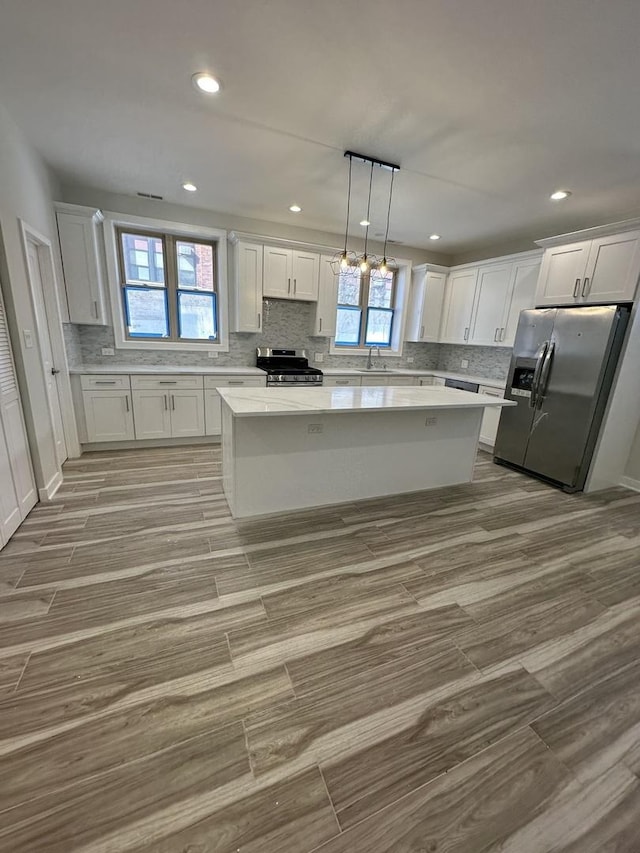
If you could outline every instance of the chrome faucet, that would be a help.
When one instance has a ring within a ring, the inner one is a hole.
[[[369,370],[373,369],[373,365],[372,352],[374,349],[377,351],[377,355],[378,361],[380,358],[380,351],[379,346],[373,345],[369,347],[369,350],[367,362],[366,369]]]

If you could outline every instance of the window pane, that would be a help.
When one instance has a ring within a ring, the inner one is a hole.
[[[165,291],[160,289],[126,286],[124,290],[126,320],[130,337],[169,337],[167,304]]]
[[[345,272],[341,271],[339,276],[338,289],[338,304],[360,306],[361,281],[359,269],[350,268]]]
[[[371,273],[368,304],[373,307],[382,308],[393,308],[391,303],[393,288],[393,272],[387,272],[384,276],[377,270]]]
[[[337,323],[335,341],[336,345],[351,346],[358,346],[360,337],[361,310],[357,308],[346,308],[338,307],[337,312]]]
[[[124,262],[124,274],[126,283],[143,282],[158,285],[164,285],[164,276],[163,243],[160,238],[126,233],[121,233],[122,254]]]
[[[184,339],[213,340],[217,339],[217,324],[216,295],[212,293],[178,292],[178,301],[179,336]]]
[[[365,345],[390,346],[391,340],[391,332],[393,317],[393,311],[388,309],[370,308],[367,312],[367,325],[365,339]]]
[[[214,292],[214,265],[213,248],[209,245],[183,241],[176,241],[178,272],[178,287],[183,288],[191,288],[210,292]]]

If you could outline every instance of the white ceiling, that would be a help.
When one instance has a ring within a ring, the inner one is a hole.
[[[392,214],[392,237],[407,244],[452,253],[525,236],[534,238],[616,219],[640,212],[640,0],[95,0],[0,0],[0,99],[63,180],[125,193],[152,192],[172,201],[245,216],[336,232],[343,230],[347,163],[341,155],[346,147],[400,163]],[[223,81],[223,90],[211,99],[195,93],[189,77],[197,70],[210,69]],[[354,233],[363,214],[368,176],[365,166],[354,166]],[[374,231],[383,229],[387,173],[375,172]],[[575,194],[564,203],[551,203],[547,195],[557,187],[569,187]],[[190,196],[179,187],[188,178],[200,189]],[[298,217],[287,210],[294,201],[304,208]],[[435,231],[444,237],[437,245],[427,239]]]

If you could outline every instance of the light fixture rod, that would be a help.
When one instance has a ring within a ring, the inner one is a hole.
[[[392,170],[391,175],[388,208],[387,215],[387,219],[384,243],[383,254],[383,259],[386,264],[386,254],[389,230],[391,205],[392,201],[394,180],[395,170]]]
[[[367,223],[365,234],[364,254],[364,258],[366,261],[367,256],[368,234],[369,230],[370,218],[370,210],[371,204],[372,186],[373,176],[374,162],[370,160],[371,166],[369,188],[368,196],[367,215],[366,217]]]
[[[348,150],[344,152],[344,156],[350,158],[350,161],[354,159],[364,163],[368,163],[393,172],[400,171],[400,166],[389,162]]]
[[[344,252],[345,258],[347,252],[348,232],[350,213],[351,186],[352,180],[352,159],[350,156],[349,161],[348,191],[347,206],[346,218],[345,233]]]

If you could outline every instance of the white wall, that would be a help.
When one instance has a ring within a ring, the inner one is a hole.
[[[5,109],[0,104],[0,282],[4,295],[35,474],[38,488],[44,490],[60,471],[57,463],[38,344],[34,333],[34,346],[28,349],[24,344],[23,329],[36,330],[35,319],[30,297],[19,219],[23,220],[51,241],[56,251],[52,199],[57,190],[43,162],[27,142]]]

